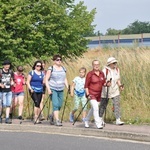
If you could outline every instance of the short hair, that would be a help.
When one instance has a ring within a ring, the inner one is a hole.
[[[54,55],[52,60],[54,61],[58,58],[62,59],[62,56],[58,54]]]
[[[21,71],[21,73],[24,69],[23,66],[19,65],[18,67],[17,65],[17,71]]]
[[[32,69],[33,70],[35,70],[35,65],[36,67],[37,63],[40,63],[41,65],[41,69],[39,70],[43,70],[42,61],[38,60],[36,61],[35,61],[33,66]]]
[[[81,70],[85,70],[83,71],[86,72],[86,68],[85,67],[81,67],[79,70],[80,73]]]
[[[98,61],[100,64],[99,60],[97,60],[96,59],[92,61],[92,66],[96,60],[97,62]]]

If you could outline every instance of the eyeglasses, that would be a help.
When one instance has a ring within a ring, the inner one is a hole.
[[[23,72],[23,70],[18,70],[18,72]]]
[[[62,59],[56,59],[56,61],[62,61]]]
[[[41,65],[36,65],[36,67],[41,67]]]
[[[116,62],[113,63],[114,65],[118,63]]]

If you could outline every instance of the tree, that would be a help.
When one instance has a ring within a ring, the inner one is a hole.
[[[110,29],[107,29],[106,35],[118,35],[118,33],[121,33],[121,30],[119,30],[108,28]]]
[[[136,20],[136,21],[132,23],[126,28],[121,32],[124,34],[135,34],[146,33],[150,33],[150,22],[143,22]]]
[[[123,34],[135,34],[146,33],[150,33],[150,22],[142,22],[137,20],[137,21],[134,22],[129,25],[128,26],[128,27],[122,30],[110,29],[112,28],[107,29],[106,35],[117,35],[118,33]]]
[[[0,38],[0,53],[1,51],[0,60],[1,62],[7,58],[11,60],[14,64],[22,63],[23,64],[31,61],[33,57],[37,58],[50,57],[55,54],[58,53],[64,56],[65,58],[70,57],[77,57],[81,55],[86,51],[86,47],[88,40],[84,38],[84,34],[85,35],[93,30],[94,26],[90,25],[93,21],[95,13],[95,9],[89,12],[82,2],[76,5],[72,4],[74,0],[62,0],[64,1],[56,0],[21,0],[2,0],[0,3]]]

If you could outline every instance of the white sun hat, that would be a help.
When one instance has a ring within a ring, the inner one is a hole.
[[[109,57],[107,61],[107,66],[113,63],[117,63],[119,61],[115,60],[117,59],[113,57]]]

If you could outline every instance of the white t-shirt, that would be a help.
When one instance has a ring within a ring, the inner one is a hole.
[[[85,83],[85,78],[86,77],[82,78],[78,76],[76,77],[75,77],[73,81],[75,84],[75,90],[82,93],[83,92],[85,91],[84,87]],[[75,93],[76,93],[76,92],[75,91]]]

